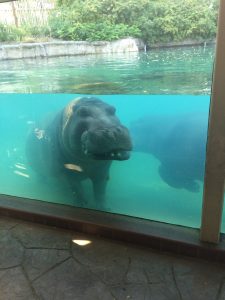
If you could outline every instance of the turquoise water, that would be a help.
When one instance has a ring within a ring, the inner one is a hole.
[[[204,174],[204,161],[209,103],[209,96],[161,95],[99,95],[100,99],[113,105],[117,108],[117,114],[123,124],[131,130],[134,143],[134,150],[129,160],[113,162],[110,172],[110,178],[107,189],[106,211],[170,223],[194,227],[199,227],[202,202],[202,181],[198,173]],[[76,206],[78,205],[67,183],[54,177],[45,180],[40,180],[28,164],[25,153],[25,144],[29,132],[35,125],[36,121],[60,110],[71,100],[79,95],[72,94],[0,94],[0,132],[1,136],[0,159],[0,193],[13,195]],[[88,199],[87,208],[95,209],[90,182],[86,180],[85,185]],[[179,176],[180,172],[186,175],[184,179]],[[191,183],[190,175],[197,180]],[[173,138],[172,142],[168,143],[172,134]],[[201,123],[193,125],[196,120]],[[200,139],[195,137],[200,133]],[[193,119],[189,117],[193,116],[197,117]]]
[[[4,61],[1,62],[0,77],[0,92],[3,93],[13,92],[18,93],[60,93],[95,94],[195,94],[199,95],[206,94],[210,94],[214,53],[214,46],[197,46],[191,47],[157,49],[151,50],[145,53],[133,53],[109,55],[96,55],[52,58],[32,59]]]

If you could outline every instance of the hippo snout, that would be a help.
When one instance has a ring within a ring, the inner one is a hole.
[[[128,129],[123,126],[115,126],[113,127],[100,128],[93,130],[89,130],[84,132],[81,138],[82,147],[85,155],[88,155],[95,159],[110,160],[124,160],[129,159],[131,153],[129,153],[132,149],[132,144]]]

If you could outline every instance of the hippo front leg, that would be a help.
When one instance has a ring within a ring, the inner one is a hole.
[[[93,184],[94,198],[96,204],[96,208],[98,209],[102,209],[105,208],[105,200],[106,188],[108,179],[106,178],[102,178],[104,179],[96,179],[92,180]]]
[[[76,198],[77,204],[82,207],[83,207],[87,205],[87,201],[86,201],[82,185],[83,184],[79,181],[73,181],[72,184],[72,190]]]
[[[86,201],[82,184],[81,180],[78,179],[76,175],[71,172],[67,172],[66,174],[68,182],[75,197],[76,201],[76,202],[79,206],[84,207],[87,205],[87,201]]]

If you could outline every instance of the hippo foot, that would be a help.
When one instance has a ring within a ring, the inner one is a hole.
[[[175,173],[174,174],[174,170],[169,166],[164,165],[160,165],[159,169],[159,173],[163,181],[167,183],[170,186],[174,188],[179,189],[183,188],[191,192],[195,193],[199,192],[200,188],[199,184],[194,180],[188,177],[184,177],[185,174],[181,173],[183,172]]]
[[[85,199],[81,197],[78,197],[74,191],[73,193],[74,197],[75,201],[74,201],[77,206],[84,208],[86,208],[88,204],[88,201]]]
[[[185,186],[188,191],[195,193],[199,192],[200,190],[199,184],[197,182],[193,181],[189,180],[191,181],[186,182],[186,186]]]
[[[105,204],[100,203],[96,204],[97,203],[93,204],[92,208],[99,211],[110,212],[112,211],[110,207],[109,207]]]
[[[94,205],[96,209],[101,210],[106,210],[106,206],[105,203],[95,203],[95,205]]]

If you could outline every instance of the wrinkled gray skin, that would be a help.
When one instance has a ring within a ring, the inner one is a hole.
[[[104,206],[106,185],[109,177],[109,171],[112,160],[128,160],[130,155],[129,152],[132,148],[131,139],[127,128],[122,125],[116,115],[114,107],[94,97],[86,97],[76,99],[68,104],[53,120],[46,122],[35,128],[30,134],[27,141],[27,157],[31,167],[43,176],[66,176],[70,183],[78,201],[81,206],[85,204],[81,181],[89,177],[93,184],[94,197],[96,202],[96,207],[100,208]]]
[[[202,181],[204,176],[204,167],[206,146],[208,115],[207,111],[198,113],[179,115],[151,115],[145,116],[136,121],[131,124],[130,129],[134,146],[134,151],[146,152],[151,154],[160,161],[159,172],[161,179],[173,188],[183,188],[192,192],[199,192],[199,185],[198,181]]]

